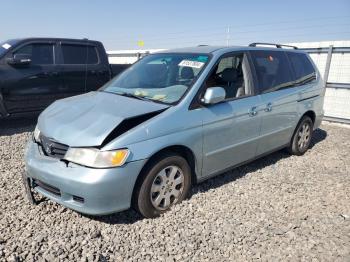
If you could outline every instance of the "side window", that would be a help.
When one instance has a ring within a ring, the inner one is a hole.
[[[86,62],[87,53],[86,46],[80,45],[66,44],[62,44],[61,47],[62,52],[63,56],[63,60],[64,64],[85,64]]]
[[[290,69],[288,60],[285,53],[280,51],[251,51],[252,58],[257,75],[257,78],[260,90],[263,93],[275,91],[285,88],[291,87],[293,81]]]
[[[63,58],[64,64],[78,65],[85,64],[97,64],[98,62],[98,57],[97,52],[95,47],[91,46],[82,45],[70,44],[62,44],[61,47]]]
[[[14,52],[14,54],[26,54],[31,55],[32,65],[45,65],[54,64],[54,49],[53,44],[41,44],[37,43],[39,44],[30,44],[22,47]]]
[[[221,59],[214,69],[214,70],[208,78],[205,84],[207,88],[212,87],[218,86],[224,88],[226,93],[226,99],[231,99],[251,94],[251,90],[249,85],[247,81],[248,77],[247,67],[248,63],[247,59],[245,54],[238,54],[236,55],[228,56]]]
[[[98,64],[98,57],[96,48],[92,46],[88,46],[87,63],[88,64]]]
[[[297,84],[305,84],[312,81],[316,79],[316,72],[312,64],[305,54],[301,53],[287,52],[287,55],[290,61],[295,73],[295,80]]]

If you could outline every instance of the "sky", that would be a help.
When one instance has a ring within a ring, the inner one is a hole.
[[[101,41],[108,50],[168,48],[190,46],[202,44],[217,45],[246,45],[252,42],[275,42],[283,43],[313,41],[342,40],[350,40],[350,0],[295,0],[291,1],[275,0],[243,0],[238,1],[228,0],[150,0],[146,1],[136,0],[121,1],[103,0],[61,0],[57,1],[37,0],[12,0],[1,2],[0,31],[0,42],[9,38],[36,37],[50,37],[85,38]]]

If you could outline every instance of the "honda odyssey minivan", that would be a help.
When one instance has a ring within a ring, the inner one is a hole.
[[[146,56],[97,91],[56,101],[40,115],[32,138],[27,145],[25,157],[26,169],[23,177],[28,197],[32,199],[35,191],[65,206],[83,213],[95,215],[109,214],[133,207],[146,217],[155,217],[168,210],[175,204],[186,198],[192,185],[279,149],[286,148],[293,154],[302,155],[308,149],[313,131],[320,125],[323,115],[324,85],[319,73],[308,55],[296,48],[279,45],[269,47],[252,44],[248,47],[223,47],[203,46],[164,51]]]

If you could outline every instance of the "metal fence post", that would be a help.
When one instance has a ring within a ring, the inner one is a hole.
[[[333,48],[333,45],[330,45],[328,50],[326,63],[325,67],[324,78],[323,76],[324,82],[324,87],[328,86],[327,85],[329,73],[331,64]]]

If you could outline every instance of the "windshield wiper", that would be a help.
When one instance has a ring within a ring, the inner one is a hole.
[[[126,92],[114,92],[103,90],[99,90],[100,92],[104,92],[113,94],[122,96],[129,97],[145,101],[150,101],[155,103],[166,104],[164,105],[169,105],[168,103],[158,100],[150,98],[146,96],[141,96]]]
[[[133,98],[141,100],[144,100],[139,96],[135,95],[131,93],[123,92],[116,92],[117,95],[119,95]]]
[[[123,96],[137,99],[145,101],[150,101],[154,102],[154,100],[150,98],[144,97],[146,96],[141,96],[126,92],[114,92],[115,94]]]

